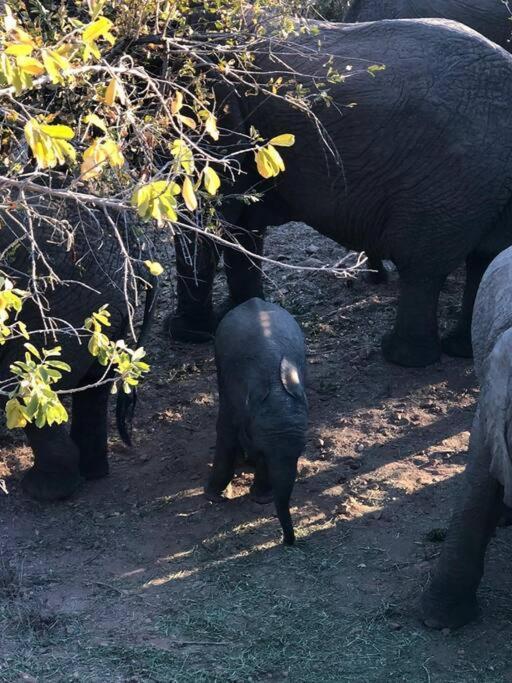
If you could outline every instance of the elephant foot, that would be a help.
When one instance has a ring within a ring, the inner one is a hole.
[[[421,339],[417,338],[413,340],[402,338],[395,333],[389,333],[382,338],[382,349],[384,357],[387,361],[405,367],[424,367],[438,361],[441,356],[441,347],[439,341],[434,338],[425,338]]]
[[[453,630],[459,628],[476,619],[479,615],[479,609],[476,598],[474,594],[455,600],[453,595],[445,594],[433,594],[427,589],[422,598],[421,604],[422,620],[425,625],[429,628],[439,630],[447,628]]]
[[[267,504],[272,503],[274,499],[272,490],[264,489],[259,488],[254,485],[250,489],[250,497],[252,501],[258,504],[263,505]]]
[[[442,348],[443,352],[452,357],[469,358],[473,358],[473,353],[470,333],[461,332],[456,329],[443,338],[442,343]]]
[[[79,473],[64,472],[56,473],[42,471],[32,467],[24,476],[22,480],[22,488],[26,494],[36,500],[47,502],[60,500],[68,498],[82,485],[84,480]]]
[[[80,474],[87,480],[93,480],[103,478],[109,475],[109,465],[107,457],[103,457],[95,460],[89,460],[83,463],[80,463]]]
[[[203,320],[199,320],[180,313],[175,313],[168,316],[165,321],[164,325],[166,333],[175,341],[187,343],[206,343],[211,341],[214,336],[215,325],[212,314],[206,315]]]

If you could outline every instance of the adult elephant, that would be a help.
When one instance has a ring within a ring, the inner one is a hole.
[[[269,184],[263,201],[250,205],[225,205],[228,221],[238,226],[245,245],[261,252],[264,227],[298,219],[347,247],[393,261],[400,275],[400,295],[394,329],[381,342],[386,360],[405,366],[424,366],[439,360],[441,350],[437,324],[438,297],[445,277],[466,260],[467,276],[460,321],[443,343],[444,351],[455,356],[471,356],[470,324],[474,299],[482,274],[492,258],[512,242],[512,130],[508,122],[512,96],[512,58],[508,53],[460,24],[437,20],[400,20],[347,25],[314,22],[315,32],[295,39],[295,54],[288,45],[272,44],[272,57],[258,53],[255,61],[259,70],[279,73],[279,55],[301,75],[295,77],[306,88],[311,85],[308,75],[324,75],[327,54],[340,74],[352,74],[363,65],[364,73],[358,73],[329,88],[334,107],[318,100],[313,105],[315,114],[340,159],[327,153],[315,122],[283,100],[262,95],[247,98],[228,93],[225,127],[248,134],[251,125],[267,138],[286,132],[296,135],[296,144],[286,151],[286,172]],[[178,242],[179,295],[177,312],[170,320],[170,334],[182,340],[198,340],[213,332],[211,293],[215,257],[208,248],[185,252],[184,242]],[[224,256],[231,296],[235,304],[262,293],[261,272],[237,251]],[[234,189],[237,194],[259,183],[250,158]],[[385,64],[383,71],[366,73],[366,65]]]
[[[364,22],[388,19],[423,18],[441,18],[457,21],[473,29],[507,50],[512,52],[512,31],[511,12],[504,0],[352,0],[348,8],[339,19],[348,22]]]
[[[475,370],[480,383],[480,395],[471,433],[468,464],[464,491],[453,515],[448,534],[431,581],[422,599],[423,617],[427,625],[436,628],[456,628],[473,619],[477,613],[476,592],[483,573],[485,552],[501,513],[503,501],[509,509],[512,505],[512,247],[500,254],[487,269],[477,295],[472,326]]]
[[[363,22],[387,19],[422,18],[441,18],[457,21],[473,29],[510,52],[512,51],[512,15],[510,9],[503,0],[353,0],[338,19],[345,22]],[[368,258],[368,264],[372,271],[367,275],[370,281],[376,284],[387,281],[387,273],[382,261],[369,253]]]
[[[126,335],[128,319],[123,260],[119,244],[103,214],[68,205],[51,203],[42,196],[29,198],[30,222],[23,212],[2,210],[2,227],[0,234],[1,269],[22,289],[30,289],[38,295],[25,302],[20,317],[29,330],[45,330],[45,319],[54,319],[61,332],[32,335],[31,342],[37,347],[62,346],[61,358],[71,366],[71,372],[65,372],[56,387],[65,390],[97,384],[104,376],[105,370],[88,351],[87,342],[72,331],[82,328],[86,318],[106,303],[110,314],[110,327],[104,330],[115,341]],[[69,433],[64,425],[38,427],[30,423],[23,428],[34,456],[34,464],[23,477],[22,488],[33,498],[46,501],[67,498],[86,480],[107,476],[109,469],[107,453],[108,403],[111,385],[104,383],[72,394],[72,419]],[[13,340],[0,347],[0,380],[8,380],[10,363],[24,358],[23,339]],[[127,405],[121,392],[118,399],[118,428],[125,441],[130,441],[125,422]],[[154,295],[154,288],[146,298],[146,310],[141,337],[147,332]],[[30,284],[34,266],[40,278]]]

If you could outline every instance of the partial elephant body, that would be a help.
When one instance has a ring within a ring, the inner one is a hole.
[[[333,67],[349,77],[329,90],[336,106],[317,103],[314,111],[340,159],[329,154],[312,120],[280,99],[260,97],[229,99],[230,114],[224,125],[247,132],[251,124],[267,139],[284,132],[295,134],[296,144],[285,152],[286,170],[269,189],[263,201],[250,207],[226,207],[231,221],[250,231],[254,239],[265,226],[299,219],[347,247],[394,261],[401,277],[401,292],[395,329],[382,343],[386,359],[403,365],[420,366],[436,361],[440,355],[437,322],[437,301],[444,278],[467,258],[468,279],[460,324],[444,348],[454,355],[470,355],[470,314],[480,278],[492,258],[512,242],[512,189],[509,177],[512,160],[512,131],[508,123],[512,94],[512,57],[471,30],[450,22],[435,20],[401,20],[349,25],[317,23],[315,36],[301,36],[300,55],[281,55],[301,74],[323,74],[327,54],[333,56]],[[244,296],[261,296],[261,281],[256,274],[240,272],[249,261],[242,259],[227,271],[228,280],[244,281]],[[234,191],[244,191],[257,181],[251,158]],[[256,59],[260,70],[275,70],[275,64],[261,55]],[[386,69],[372,74],[354,72],[373,64],[384,64]],[[232,285],[229,289],[236,303],[243,300]],[[194,294],[188,293],[189,309],[193,309]],[[279,57],[281,47],[277,44],[272,50]],[[322,46],[318,53],[317,42],[320,37]],[[196,319],[202,317],[196,305]]]
[[[255,480],[251,492],[256,502],[266,502],[273,497],[283,532],[284,544],[294,543],[294,533],[289,510],[289,503],[295,479],[298,459],[304,447],[307,427],[307,404],[304,391],[305,357],[304,337],[294,318],[279,306],[254,298],[235,308],[225,316],[218,328],[215,343],[215,353],[218,377],[219,399],[216,452],[211,475],[206,492],[211,499],[218,499],[233,477],[237,457],[244,451],[256,465]]]
[[[118,244],[102,212],[94,214],[61,203],[54,205],[39,197],[31,203],[33,209],[32,226],[34,242],[27,236],[19,221],[26,220],[23,214],[4,213],[0,239],[0,250],[4,259],[2,269],[22,288],[28,288],[32,269],[32,245],[38,245],[34,248],[38,277],[39,303],[44,309],[44,316],[35,301],[26,301],[20,318],[30,330],[45,330],[44,317],[55,320],[56,326],[63,332],[31,335],[31,342],[38,347],[51,348],[59,344],[62,348],[61,358],[71,366],[71,372],[64,372],[57,389],[71,389],[96,383],[104,374],[105,370],[88,351],[86,338],[79,339],[72,329],[83,328],[85,319],[107,303],[112,326],[104,330],[114,341],[123,337],[127,328],[127,304],[124,293],[123,258]],[[108,474],[107,443],[107,408],[111,385],[105,384],[73,395],[71,429],[69,434],[64,426],[56,425],[38,428],[29,424],[24,430],[34,454],[34,465],[24,477],[23,486],[30,495],[41,500],[52,500],[67,497],[80,485],[84,478],[97,478]],[[22,340],[9,342],[0,349],[0,379],[5,380],[9,375],[9,366],[14,361],[23,359],[24,352]],[[67,235],[75,232],[70,248],[66,246]]]
[[[472,427],[465,489],[455,511],[439,562],[429,586],[423,597],[423,611],[426,624],[437,628],[461,626],[474,617],[477,611],[476,592],[483,573],[486,547],[499,519],[503,502],[510,508],[512,501],[512,367],[512,248],[508,248],[493,261],[484,275],[476,298],[472,327],[475,370],[481,386],[479,402]]]
[[[508,51],[512,51],[512,29],[511,14],[505,2],[501,0],[352,0],[350,6],[338,20],[348,22],[367,22],[388,19],[439,18],[457,21],[471,28]]]

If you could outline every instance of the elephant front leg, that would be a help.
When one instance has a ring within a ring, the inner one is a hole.
[[[474,619],[478,613],[476,593],[483,574],[485,554],[488,543],[495,529],[502,510],[502,486],[489,474],[490,454],[480,434],[480,427],[477,416],[472,432],[470,450],[475,459],[469,466],[470,470],[461,506],[453,515],[447,537],[430,583],[422,597],[422,616],[425,624],[432,628],[457,628]]]
[[[84,482],[79,469],[79,451],[63,426],[55,426],[39,428],[31,424],[24,428],[30,446],[34,455],[34,465],[24,476],[22,482],[22,488],[31,497],[41,501],[52,501],[68,498]]]
[[[95,479],[107,476],[109,472],[107,439],[108,433],[108,405],[110,390],[110,384],[76,393],[73,396],[71,436],[79,451],[79,466],[81,475],[87,479]]]
[[[235,431],[228,419],[224,419],[220,415],[217,425],[217,434],[215,454],[212,469],[208,483],[205,490],[206,497],[213,502],[220,502],[226,500],[222,494],[233,478],[237,459],[241,455],[242,451]]]
[[[400,284],[400,293],[394,330],[383,337],[382,348],[384,356],[388,361],[406,367],[423,367],[439,360],[441,353],[441,347],[438,334],[437,317],[437,309],[440,291],[444,278],[416,280],[408,277],[401,277]]]
[[[185,235],[176,235],[175,242],[177,277],[177,310],[166,319],[166,328],[172,339],[184,342],[200,343],[210,341],[213,336],[215,328],[212,300],[213,284],[218,258],[218,253],[216,247],[210,239],[197,236],[189,237]]]

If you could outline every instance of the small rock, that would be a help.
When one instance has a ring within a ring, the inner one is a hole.
[[[357,452],[361,452],[363,451],[365,447],[364,444],[360,443],[356,445],[356,450]]]
[[[401,629],[402,627],[402,625],[400,623],[396,622],[390,622],[389,626],[390,626],[391,629],[397,631]]]
[[[307,246],[305,250],[307,254],[311,254],[309,255],[315,254],[319,251],[319,247],[318,246],[314,244],[311,244]]]
[[[442,635],[447,636],[451,634],[451,629],[449,628],[443,628],[441,631]]]
[[[323,448],[325,444],[325,443],[324,439],[320,438],[319,437],[317,445],[319,449],[320,448]]]

